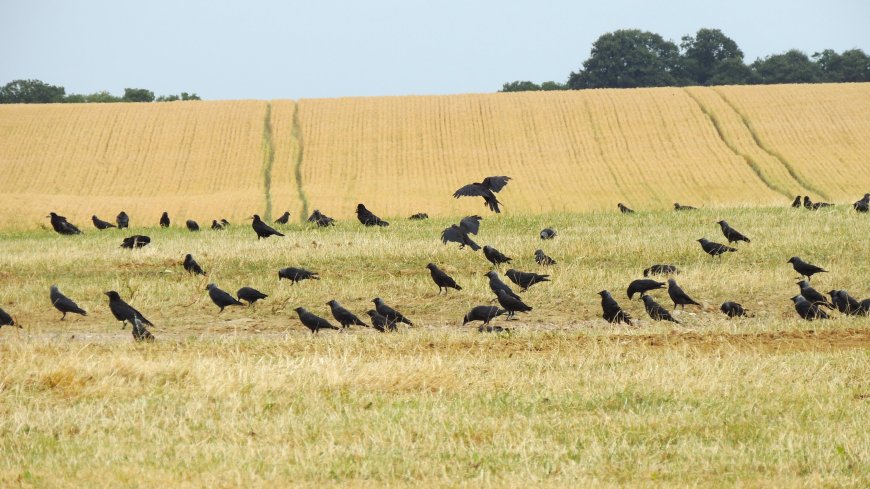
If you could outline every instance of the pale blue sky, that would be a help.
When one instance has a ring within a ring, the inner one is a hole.
[[[0,85],[17,78],[34,78],[67,87],[67,93],[90,93],[104,89],[120,95],[125,87],[142,87],[163,94],[192,91],[207,99],[255,99],[493,92],[510,80],[563,81],[588,57],[592,42],[604,33],[622,28],[650,30],[674,41],[703,27],[719,28],[736,41],[749,61],[796,47],[810,54],[828,48],[840,51],[856,47],[870,53],[870,1],[733,0],[728,2],[607,0],[594,2],[568,1],[460,1],[371,0],[363,2],[324,0],[273,2],[188,1],[0,0]]]

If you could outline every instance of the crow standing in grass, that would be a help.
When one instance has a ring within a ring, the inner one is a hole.
[[[400,313],[384,303],[384,301],[380,298],[376,298],[371,301],[375,304],[375,307],[377,313],[385,317],[389,321],[394,323],[399,322],[413,326],[413,323]]]
[[[322,227],[334,226],[335,220],[332,218],[322,214],[319,210],[315,209],[306,221],[317,224],[317,226]]]
[[[651,290],[664,288],[667,284],[650,279],[637,279],[630,283],[627,289],[627,295],[630,300],[632,299],[634,294],[638,293],[642,296]]]
[[[863,198],[853,203],[853,209],[859,212],[865,213],[870,212],[870,193],[866,193]]]
[[[341,329],[333,325],[326,320],[308,311],[302,307],[298,307],[294,309],[297,313],[302,324],[310,330],[314,335],[322,329],[328,329],[337,330]]]
[[[359,221],[364,225],[368,227],[373,226],[378,226],[382,227],[389,226],[389,222],[385,221],[381,219],[370,211],[361,203],[357,205],[356,213]]]
[[[190,219],[186,221],[186,228],[191,232],[195,232],[200,231],[200,227],[198,223],[194,220]]]
[[[129,216],[122,210],[116,217],[116,221],[118,229],[123,229],[129,227]]]
[[[215,219],[215,220],[212,221],[211,228],[213,230],[224,230],[224,225]]]
[[[245,305],[232,296],[232,295],[216,286],[214,283],[209,283],[205,290],[208,290],[210,298],[214,304],[220,308],[219,313],[223,311],[225,307],[236,305],[241,306]]]
[[[453,278],[452,278],[434,264],[430,263],[425,267],[429,269],[433,280],[439,287],[439,296],[443,288],[446,295],[449,288],[453,288],[457,290],[462,290],[462,287],[457,284]]]
[[[618,203],[618,208],[622,214],[627,214],[633,213],[636,212],[632,209],[626,206],[622,203],[620,203],[622,202]]]
[[[290,215],[289,211],[285,211],[282,215],[275,220],[274,223],[284,225],[288,224],[290,216]]]
[[[544,240],[548,240],[553,239],[557,236],[557,232],[554,229],[550,228],[545,228],[539,233],[540,239]]]
[[[680,324],[679,320],[674,319],[668,311],[659,304],[649,295],[643,295],[642,297],[646,311],[651,318],[656,321],[663,321],[661,320],[669,321]]]
[[[68,222],[66,217],[57,214],[52,211],[49,215],[50,221],[53,228],[58,234],[69,235],[81,234],[81,231],[74,225]]]
[[[832,290],[828,292],[831,297],[831,302],[838,311],[847,315],[852,315],[857,314],[861,307],[859,302],[851,296],[844,290]]]
[[[665,264],[655,264],[643,270],[643,276],[647,277],[651,275],[664,275],[677,274],[680,272],[675,265]]]
[[[291,281],[291,286],[303,280],[320,280],[319,274],[302,268],[292,267],[286,267],[278,271],[279,281],[283,279],[287,279]]]
[[[697,210],[697,208],[692,206],[690,206],[682,205],[678,203],[674,203],[674,209],[677,211],[686,211]]]
[[[520,287],[524,291],[533,285],[542,282],[550,281],[549,275],[543,275],[530,272],[524,272],[513,269],[509,269],[504,273],[512,282]]]
[[[226,228],[230,226],[230,222],[226,219],[221,218],[220,223],[222,224],[223,228]]]
[[[556,264],[555,260],[548,256],[541,249],[535,250],[535,260],[539,265],[544,266],[551,266]]]
[[[251,287],[243,287],[239,289],[236,294],[239,300],[243,300],[247,302],[249,306],[255,304],[259,300],[265,299],[269,296]]]
[[[730,318],[747,316],[746,312],[742,305],[738,303],[729,301],[724,303],[720,306],[720,310]]]
[[[512,291],[512,289],[500,279],[497,272],[493,271],[490,271],[485,274],[489,279],[489,286],[492,292],[498,295],[499,290],[505,291],[508,295],[520,301],[520,297]]]
[[[367,313],[370,317],[372,322],[372,327],[376,330],[380,332],[397,331],[397,328],[395,322],[390,320],[384,316],[380,314],[375,310],[368,310]]]
[[[612,296],[610,292],[606,290],[603,290],[598,293],[601,297],[601,302],[603,313],[603,318],[610,323],[616,323],[614,324],[625,323],[632,326],[631,316],[621,308]]]
[[[506,256],[493,247],[488,246],[484,246],[483,251],[484,255],[488,261],[490,261],[493,265],[497,267],[501,264],[510,262],[512,259]]]
[[[483,179],[483,182],[476,182],[461,187],[454,192],[453,197],[456,198],[468,196],[471,197],[483,197],[486,206],[495,213],[500,213],[499,205],[502,203],[497,200],[495,194],[505,187],[512,178],[507,176],[491,176]]]
[[[355,315],[344,307],[336,300],[331,300],[325,304],[330,306],[332,315],[341,325],[344,328],[354,325],[356,325],[368,327],[368,325],[362,321]]]
[[[109,297],[109,306],[113,315],[118,321],[122,321],[122,330],[127,322],[134,323],[134,318],[138,318],[141,322],[150,326],[154,326],[151,322],[144,317],[141,313],[121,299],[119,295],[116,291],[109,291],[104,293]]]
[[[468,232],[460,226],[452,225],[442,231],[441,238],[442,243],[446,244],[450,242],[460,243],[460,250],[466,246],[468,246],[474,251],[480,250],[482,248],[468,236]]]
[[[800,289],[800,295],[806,300],[815,305],[820,305],[831,309],[835,308],[833,304],[829,302],[825,296],[810,286],[809,282],[805,280],[802,280],[797,283]]]
[[[827,271],[822,268],[808,263],[803,261],[799,257],[793,256],[785,263],[791,263],[795,271],[799,273],[802,277],[806,276],[808,281],[811,280],[811,276],[817,273],[826,273]]]
[[[167,228],[170,226],[170,219],[168,213],[169,212],[164,211],[161,216],[159,220],[159,223],[160,227]]]
[[[810,198],[809,196],[804,196],[803,199],[803,206],[807,209],[813,210],[813,203]]]
[[[81,308],[73,301],[60,292],[57,285],[50,285],[50,299],[54,307],[63,314],[60,320],[64,320],[67,313],[72,313],[86,316],[87,312]]]
[[[682,288],[678,285],[674,279],[668,279],[668,293],[674,304],[674,310],[676,310],[678,304],[683,310],[685,305],[695,305],[700,306],[702,305],[694,300],[684,292]]]
[[[826,208],[835,206],[833,205],[835,204],[824,202],[817,202],[812,204],[814,205],[812,206],[813,210],[817,210],[821,208]]]
[[[252,227],[257,235],[258,240],[262,238],[264,239],[273,236],[277,236],[284,237],[285,235],[279,232],[262,221],[259,215],[255,215],[251,216],[252,222]]]
[[[712,256],[716,257],[723,254],[727,252],[733,252],[737,251],[736,249],[726,245],[715,242],[708,241],[705,237],[697,240],[700,244],[704,252]]]
[[[791,205],[792,208],[801,208],[802,206],[802,196],[799,195],[795,197],[795,198]]]
[[[467,323],[477,321],[482,321],[484,325],[488,325],[490,321],[497,317],[508,313],[508,311],[495,306],[480,305],[473,308],[464,316],[462,325],[465,326]]]
[[[734,229],[730,227],[726,220],[721,220],[717,222],[720,226],[723,234],[727,239],[729,243],[743,241],[748,243],[751,242],[750,239]]]
[[[142,248],[151,243],[151,238],[147,236],[141,235],[134,235],[123,239],[120,247],[128,249]]]
[[[5,326],[14,326],[19,328],[23,328],[20,324],[17,324],[10,314],[9,314],[0,307],[0,327]]]
[[[92,216],[92,221],[95,227],[99,230],[103,230],[116,227],[115,225],[109,222],[101,220],[95,215]]]
[[[508,311],[508,318],[512,318],[516,312],[528,312],[532,310],[532,308],[526,304],[520,299],[508,294],[505,290],[499,289],[497,293],[498,302],[504,309]]]
[[[182,262],[183,267],[186,271],[195,275],[206,275],[206,273],[190,254],[186,254],[183,263]]]
[[[429,218],[428,214],[426,213],[417,213],[412,215],[408,218],[411,220],[425,220]]]
[[[804,319],[810,321],[817,319],[829,319],[828,315],[816,305],[808,301],[802,295],[798,295],[791,298],[794,303],[795,311]]]

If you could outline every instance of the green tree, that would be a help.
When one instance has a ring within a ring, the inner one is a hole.
[[[193,93],[181,92],[181,100],[189,101],[200,100],[202,99],[195,93]]]
[[[583,64],[583,68],[577,73],[571,73],[567,87],[572,89],[613,87],[618,88],[625,88],[680,85],[685,83],[685,79],[679,76],[679,49],[673,42],[665,41],[659,34],[638,30],[619,30],[599,36],[593,45],[590,57]]]
[[[540,90],[545,91],[550,91],[567,90],[568,88],[566,84],[560,83],[553,81],[544,81],[540,86]]]
[[[25,80],[15,80],[8,83],[0,89],[0,103],[56,103],[63,102],[65,97],[65,88],[61,86],[54,86],[35,79],[29,79]]]
[[[146,89],[132,88],[125,88],[123,98],[122,96],[122,101],[127,102],[153,102],[155,99],[154,93],[151,91]]]
[[[739,83],[737,76],[741,70],[737,69],[736,62],[743,64],[743,53],[732,39],[723,34],[721,30],[701,28],[694,37],[684,35],[680,46],[683,51],[681,66],[684,74],[691,80],[700,85],[708,85],[711,79],[718,74],[720,78],[729,78],[730,83]],[[721,65],[728,62],[728,68],[720,69]]]
[[[530,81],[513,81],[515,82],[505,83],[500,91],[501,92],[511,92],[532,91],[536,91],[541,90],[540,86]]]
[[[794,83],[816,83],[824,80],[824,74],[822,70],[816,63],[812,62],[806,54],[798,50],[791,50],[783,54],[773,55],[755,61],[751,66],[760,84]]]
[[[834,82],[866,82],[870,81],[870,58],[861,49],[855,49],[844,51],[841,55],[832,50],[828,49],[819,53],[815,53],[812,57],[824,74],[825,81]]]
[[[718,85],[731,85],[754,84],[758,82],[755,74],[752,69],[748,66],[741,59],[731,58],[718,63],[714,69],[709,79],[707,79],[706,84],[711,86]]]

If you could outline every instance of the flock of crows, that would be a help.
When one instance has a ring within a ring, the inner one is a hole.
[[[792,298],[797,315],[806,320],[828,319],[829,315],[822,308],[835,309],[846,315],[870,315],[870,299],[858,301],[843,290],[830,290],[828,298],[809,285],[812,275],[828,271],[794,256],[787,261],[804,280],[799,280],[800,293]],[[666,283],[648,277],[659,275],[672,276],[680,272],[673,264],[656,264],[642,271],[645,278],[632,281],[627,288],[628,300],[639,295],[651,320],[678,322],[668,310],[656,301],[648,292],[666,288],[675,308],[701,304],[692,299],[671,276]],[[482,321],[480,332],[499,332],[508,330],[489,324],[494,319],[505,314],[509,320],[517,313],[533,310],[512,288],[503,281],[495,270],[485,273],[498,305],[480,305],[472,308],[463,318],[463,324]],[[379,298],[374,298],[374,308],[367,311],[371,326],[333,299],[326,303],[342,329],[355,325],[371,327],[381,332],[397,331],[400,322],[413,327],[413,322]],[[441,241],[445,244],[452,242],[476,251],[483,249],[483,255],[497,269],[512,259],[491,246],[480,246],[470,237],[478,234],[482,217],[475,215],[465,217],[441,232]],[[113,316],[125,326],[130,322],[134,339],[139,341],[155,339],[145,326],[154,326],[145,316],[122,299],[117,291],[107,291],[108,304]],[[511,178],[506,176],[490,176],[478,182],[463,186],[454,193],[454,197],[483,197],[486,207],[499,214],[501,204],[495,195],[507,185]],[[251,287],[241,287],[234,296],[211,282],[206,289],[211,300],[221,311],[230,306],[251,305],[269,296]],[[730,245],[742,242],[751,243],[750,239],[721,219],[719,224],[728,245],[698,238],[702,251],[714,257],[738,250]],[[604,319],[611,323],[633,325],[633,317],[621,307],[608,290],[599,291]],[[523,292],[539,283],[550,281],[549,275],[508,269],[504,275]],[[52,284],[49,296],[52,305],[62,313],[61,321],[68,313],[86,315],[86,311]],[[301,323],[314,334],[323,329],[341,329],[330,321],[298,306],[296,312]],[[462,290],[455,280],[433,263],[425,265],[440,293],[451,289]],[[288,280],[293,284],[306,280],[319,280],[319,273],[295,267],[287,267],[278,271],[279,280]],[[52,228],[59,234],[68,235],[80,234],[81,230],[64,217],[52,212],[49,216]],[[253,230],[258,239],[284,235],[255,215],[251,216]],[[359,203],[356,212],[358,220],[365,226],[389,226],[389,222],[383,220]],[[123,211],[118,215],[114,224],[92,216],[96,229],[129,228],[129,216]],[[740,303],[725,301],[719,309],[730,318],[748,315]],[[125,248],[142,248],[151,242],[150,236],[134,235],[123,239],[121,246]],[[797,196],[791,207],[815,210],[833,205],[829,203],[813,203],[809,197]],[[315,209],[307,221],[321,227],[333,226],[336,221]],[[207,275],[191,254],[187,254],[181,265],[188,272],[195,275]],[[535,253],[535,262],[546,268],[557,264],[539,248]],[[858,212],[869,212],[870,194],[866,194],[852,206]],[[8,313],[0,309],[0,324],[21,327]],[[542,240],[553,240],[558,235],[552,228],[545,228],[539,234]],[[222,219],[212,221],[211,229],[224,230],[231,223]],[[200,230],[199,224],[192,220],[186,220],[186,226],[192,233]],[[169,213],[164,212],[159,221],[161,227],[170,227]],[[274,223],[287,224],[291,215],[286,211]],[[675,211],[692,211],[694,207],[674,203]],[[623,214],[635,212],[620,202],[617,207]],[[409,217],[414,220],[429,218],[424,212]]]

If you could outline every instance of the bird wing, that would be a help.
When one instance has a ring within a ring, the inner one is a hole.
[[[498,192],[507,185],[508,181],[511,180],[511,177],[503,176],[491,176],[485,178],[482,183],[485,186],[489,188],[494,192]]]
[[[459,226],[461,229],[470,234],[477,235],[479,231],[480,222],[482,219],[482,217],[475,215],[473,216],[467,216],[461,219]]]
[[[464,196],[475,196],[495,198],[489,187],[477,183],[473,183],[464,186],[455,191],[453,195],[454,198],[458,198]]]

